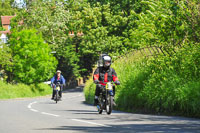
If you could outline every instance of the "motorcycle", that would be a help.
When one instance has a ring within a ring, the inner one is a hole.
[[[56,92],[54,99],[55,102],[56,100],[56,104],[60,99],[59,92],[61,89],[60,85],[61,86],[60,82],[57,82],[54,88],[54,89]]]
[[[105,86],[101,85],[101,91],[98,99],[99,103],[97,106],[97,107],[99,114],[103,114],[102,113],[104,109],[108,115],[110,115],[113,109],[114,99],[113,86],[115,86],[111,83],[113,82],[109,82],[105,83],[107,85]]]

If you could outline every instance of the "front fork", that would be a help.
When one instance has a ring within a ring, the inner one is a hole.
[[[107,100],[108,102],[108,95],[109,95],[114,97],[115,93],[115,89],[113,85],[113,90],[106,90],[106,92],[105,93],[101,92],[100,97],[103,99],[99,100],[101,99],[98,99],[100,104],[99,103],[100,107],[99,106],[96,108],[104,108],[105,109],[107,101],[106,103]]]
[[[110,102],[110,98],[109,95],[112,97],[114,97],[114,93],[113,90],[107,90],[106,93],[105,100],[104,104],[106,109],[106,105]]]

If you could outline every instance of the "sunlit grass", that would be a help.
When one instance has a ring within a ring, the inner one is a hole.
[[[47,85],[42,83],[37,85],[30,85],[30,86],[23,84],[15,84],[15,85],[2,82],[1,80],[0,82],[0,99],[5,99],[18,98],[31,97],[42,96],[47,95],[52,93],[52,91],[51,87]]]

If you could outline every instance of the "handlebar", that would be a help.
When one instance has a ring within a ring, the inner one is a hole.
[[[109,83],[111,83],[112,86],[114,86],[114,83],[112,82],[101,82],[97,84],[99,87],[104,87]],[[102,83],[106,85],[99,84]]]
[[[100,84],[101,83],[105,84],[109,83],[109,82],[99,81],[100,80],[95,80],[94,83],[96,84]],[[112,81],[110,82],[112,85],[116,84],[114,85],[120,85],[120,82],[118,81],[113,82]]]
[[[66,84],[60,84],[60,82],[59,82],[55,84],[53,82],[51,85],[52,87],[57,86],[64,86]]]
[[[105,84],[109,83],[109,82],[99,81],[94,81],[95,84],[100,84],[101,83]],[[113,85],[115,83],[111,82],[110,83]]]
[[[60,82],[57,82],[56,85],[61,85]]]

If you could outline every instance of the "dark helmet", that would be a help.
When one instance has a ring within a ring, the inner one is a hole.
[[[112,61],[110,56],[106,55],[104,56],[103,57],[103,65],[105,68],[110,67],[110,66],[112,62],[110,61]]]

